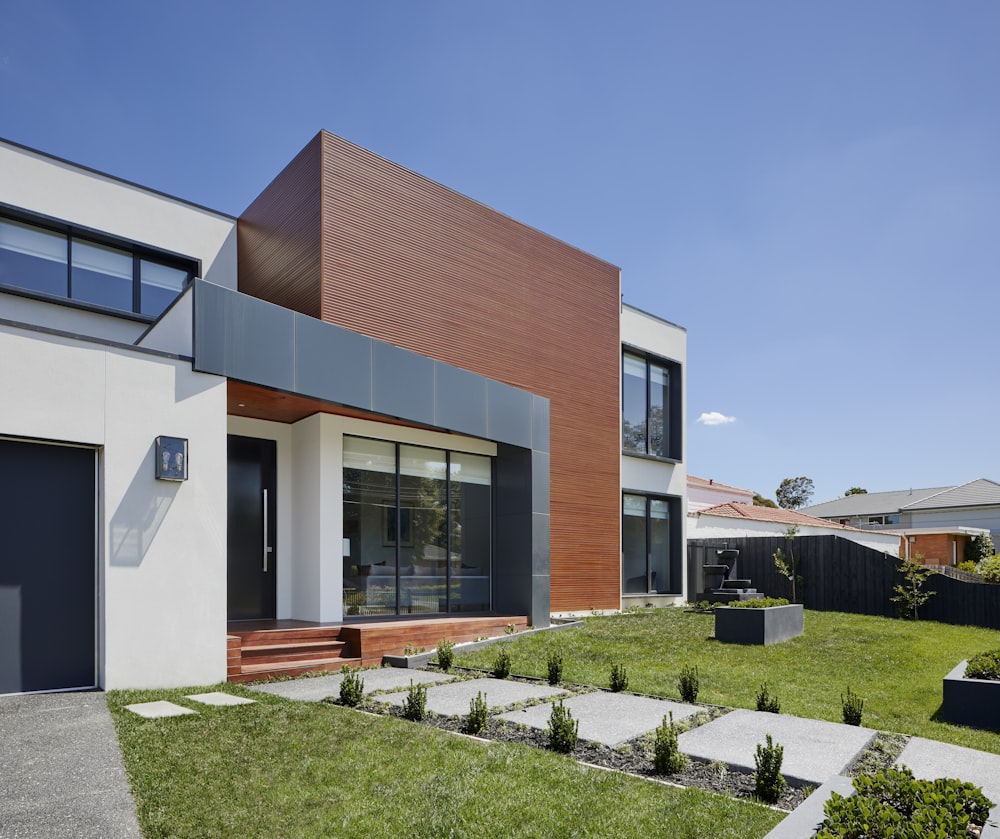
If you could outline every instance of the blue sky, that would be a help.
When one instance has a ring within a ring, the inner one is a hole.
[[[0,136],[237,215],[321,127],[622,267],[624,300],[688,328],[688,466],[691,473],[772,495],[783,477],[807,475],[816,483],[815,501],[832,499],[854,484],[877,490],[948,485],[986,476],[998,480],[1000,265],[1000,6],[995,0],[844,2],[504,2],[241,2],[95,3],[6,0],[0,25]],[[716,426],[697,421],[705,413],[734,419]]]

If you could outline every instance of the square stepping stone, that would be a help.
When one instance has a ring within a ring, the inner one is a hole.
[[[427,695],[427,709],[438,714],[452,716],[463,716],[468,714],[471,701],[482,691],[488,706],[492,709],[536,699],[541,699],[561,694],[566,694],[564,690],[545,685],[489,678],[483,678],[429,687]],[[378,697],[379,701],[389,703],[401,707],[406,699],[406,690],[401,692]]]
[[[680,735],[678,739],[680,750],[686,754],[707,761],[717,760],[747,771],[755,771],[755,746],[765,742],[766,734],[771,734],[773,742],[784,747],[782,773],[790,782],[802,784],[821,784],[833,775],[840,774],[866,746],[876,732],[871,729],[824,721],[811,720],[785,715],[737,709],[713,721]]]
[[[602,743],[609,746],[616,746],[654,730],[671,711],[676,721],[694,715],[702,708],[675,701],[631,694],[600,691],[570,698],[563,703],[579,723],[578,733],[581,738]],[[547,730],[552,707],[551,703],[502,714],[499,718],[541,730]]]
[[[992,812],[1000,816],[1000,755],[982,752],[967,748],[917,737],[912,737],[894,765],[910,767],[917,779],[934,780],[940,778],[957,778],[981,787],[985,795],[997,805]]]
[[[224,692],[209,692],[209,693],[189,695],[186,698],[208,705],[219,706],[231,706],[247,704],[254,704],[256,701]]]
[[[198,712],[165,700],[150,702],[138,703],[126,706],[127,709],[140,716],[151,719],[195,714]]]
[[[341,681],[344,679],[342,673],[326,676],[296,679],[259,685],[249,685],[249,689],[295,700],[317,702],[330,697],[338,698]],[[411,680],[415,683],[437,683],[451,680],[456,677],[446,674],[412,669],[384,667],[361,671],[359,675],[364,682],[364,693],[369,694],[377,690],[397,690],[408,687]]]

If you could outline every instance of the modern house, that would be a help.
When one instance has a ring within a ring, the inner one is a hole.
[[[688,515],[722,504],[733,503],[753,505],[754,492],[720,483],[712,479],[705,479],[688,474],[687,483]]]
[[[508,624],[546,626],[552,613],[619,609],[637,596],[667,603],[683,598],[685,525],[684,410],[685,330],[621,303],[619,269],[326,132],[319,133],[238,219],[9,142],[0,142],[0,460],[6,478],[0,490],[7,539],[0,555],[0,693],[99,686],[107,688],[203,684],[269,672],[331,669],[339,660],[375,662],[406,639],[473,638]]]
[[[996,544],[1000,539],[1000,484],[984,477],[958,486],[870,493],[852,495],[804,508],[803,512],[832,521],[868,530],[892,530],[903,536],[906,557],[915,557],[919,554],[924,564],[955,565],[962,561],[966,542],[979,533],[990,532]]]

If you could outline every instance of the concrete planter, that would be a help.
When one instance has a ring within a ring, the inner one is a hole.
[[[804,630],[803,606],[799,603],[765,608],[749,608],[723,607],[715,609],[715,636],[718,641],[725,643],[768,645],[781,642],[803,634]]]
[[[967,661],[963,661],[943,678],[943,702],[941,712],[942,719],[949,723],[1000,732],[1000,717],[997,712],[1000,707],[1000,681],[973,679],[969,679],[964,676]]]

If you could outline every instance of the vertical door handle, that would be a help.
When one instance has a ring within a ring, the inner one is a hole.
[[[268,516],[269,512],[268,497],[268,489],[263,489],[263,562],[262,571],[266,573],[268,570],[268,554],[272,551],[268,544],[269,538],[269,523]]]

